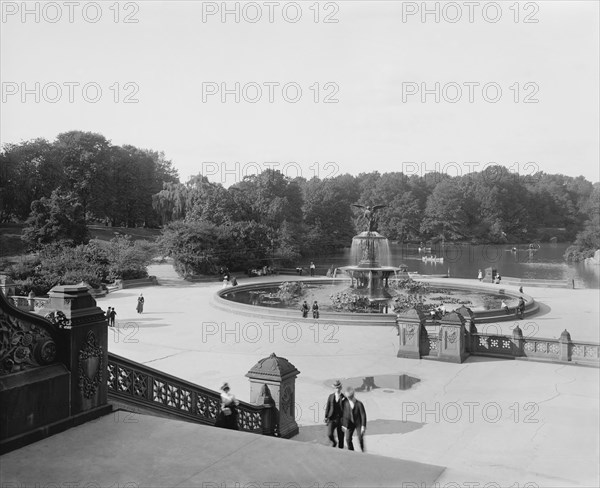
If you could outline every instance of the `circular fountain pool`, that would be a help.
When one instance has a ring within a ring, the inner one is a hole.
[[[331,297],[336,294],[348,289],[348,282],[342,280],[327,282],[316,282],[298,281],[303,284],[301,294],[288,298],[283,298],[278,284],[270,284],[260,287],[238,287],[226,289],[219,295],[224,299],[243,304],[279,309],[299,310],[304,299],[310,304],[317,300],[320,312],[341,312],[332,302]],[[475,312],[488,310],[500,309],[503,300],[510,307],[516,306],[518,299],[484,290],[459,290],[448,287],[438,288],[431,287],[427,294],[422,295],[424,304],[434,306],[444,305],[448,312],[458,308],[464,305]],[[410,295],[406,290],[393,290],[393,294],[389,301],[390,313],[395,298]]]
[[[332,304],[330,296],[347,289],[350,281],[337,279],[324,279],[288,280],[244,284],[219,290],[216,294],[213,303],[219,308],[229,311],[236,311],[246,316],[251,316],[292,321],[313,321],[312,315],[308,319],[301,318],[300,305],[305,299],[309,304],[316,300],[319,304],[319,321],[325,323],[329,322],[341,325],[395,325],[397,315],[390,306],[387,313],[369,313],[338,311]],[[430,291],[424,298],[424,302],[434,305],[444,304],[447,312],[465,306],[471,309],[477,323],[486,323],[516,320],[514,313],[506,314],[501,306],[502,300],[513,310],[521,295],[526,302],[525,314],[529,316],[537,312],[539,306],[532,297],[503,287],[470,282],[465,279],[463,284],[454,280],[439,279],[426,281]],[[281,283],[302,283],[302,294],[287,300],[281,298],[278,293]]]

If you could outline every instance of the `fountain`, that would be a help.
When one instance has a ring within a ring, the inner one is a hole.
[[[229,311],[232,306],[246,314],[287,319],[298,317],[300,304],[302,300],[318,301],[320,308],[320,321],[332,320],[337,324],[395,324],[396,314],[392,312],[391,305],[397,312],[400,307],[415,306],[415,302],[426,303],[428,307],[443,305],[451,310],[461,305],[470,305],[479,322],[506,321],[514,318],[501,307],[502,302],[508,300],[509,306],[513,306],[521,295],[502,288],[494,289],[481,289],[480,284],[434,283],[428,280],[426,293],[417,289],[423,286],[418,282],[412,282],[404,265],[396,267],[391,264],[388,239],[377,232],[376,211],[386,205],[365,206],[353,205],[364,210],[363,217],[368,225],[364,231],[353,237],[351,252],[352,264],[338,268],[348,276],[349,280],[315,278],[310,280],[293,280],[283,283],[279,280],[241,285],[231,289],[224,289],[217,292],[217,305]],[[282,285],[294,285],[300,291],[287,299],[280,297]],[[531,297],[526,296],[527,314],[536,313],[538,306]],[[407,287],[405,282],[399,284],[399,280],[410,280]],[[327,304],[328,298],[333,304]]]
[[[353,294],[368,298],[371,303],[378,302],[386,302],[393,297],[388,291],[389,279],[392,274],[396,276],[399,271],[405,273],[404,268],[390,266],[390,256],[388,239],[383,236],[376,231],[377,222],[376,213],[378,209],[386,207],[386,205],[365,206],[352,205],[365,210],[363,216],[367,223],[367,230],[353,237],[351,252],[354,265],[339,268],[351,278],[351,284],[350,288]]]
[[[370,302],[387,301],[393,297],[388,291],[389,279],[392,275],[396,276],[402,269],[398,267],[389,266],[389,246],[387,238],[375,231],[366,231],[354,236],[352,243],[352,253],[354,265],[339,268],[351,278],[350,288],[354,294],[368,298]],[[385,262],[385,266],[380,265]]]

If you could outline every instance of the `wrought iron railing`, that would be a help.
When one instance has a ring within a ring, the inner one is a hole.
[[[220,396],[217,392],[172,376],[162,372],[114,354],[109,353],[108,360],[108,391],[111,398],[134,404],[144,408],[170,415],[183,419],[213,426],[220,411]],[[238,408],[238,425],[241,430],[260,434],[265,433],[264,424],[264,415],[271,407],[254,405],[244,402],[240,402]]]

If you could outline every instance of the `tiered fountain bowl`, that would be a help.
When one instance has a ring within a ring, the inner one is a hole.
[[[388,239],[374,231],[365,231],[353,237],[352,243],[351,254],[354,265],[338,268],[347,274],[351,280],[350,288],[354,294],[367,298],[372,302],[386,302],[392,298],[391,294],[388,292],[389,278],[409,277],[405,267],[395,267],[390,265],[390,255]]]

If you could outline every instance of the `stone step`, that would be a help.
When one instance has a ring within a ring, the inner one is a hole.
[[[27,446],[0,457],[3,485],[8,486],[48,486],[52,483],[62,487],[66,480],[77,480],[79,487],[93,482],[95,486],[119,486],[156,487],[177,486],[215,488],[245,486],[394,487],[405,486],[432,487],[445,469],[439,466],[332,448],[327,446],[270,437],[138,414],[126,415],[122,410]]]

